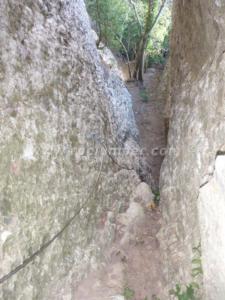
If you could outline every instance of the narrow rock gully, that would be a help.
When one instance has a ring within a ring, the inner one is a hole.
[[[149,201],[154,196],[146,183],[142,183],[138,192],[134,195],[126,212],[120,214],[116,222],[117,231],[114,243],[106,252],[101,267],[94,271],[74,289],[74,300],[81,300],[155,300],[160,298],[162,287],[164,283],[157,234],[160,229],[160,224],[161,216],[160,207],[153,207]],[[163,111],[165,105],[159,94],[160,79],[162,74],[162,70],[158,68],[149,68],[145,74],[143,87],[136,82],[128,82],[127,87],[133,99],[133,107],[136,120],[140,135],[140,142],[148,163],[151,169],[155,187],[157,187],[159,183],[160,168],[163,160],[163,150],[160,154],[160,149],[164,149],[166,144]]]

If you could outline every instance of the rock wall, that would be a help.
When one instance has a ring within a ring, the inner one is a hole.
[[[225,291],[225,269],[223,264],[224,260],[225,238],[224,240],[225,232],[225,224],[224,220],[225,210],[225,155],[217,155],[214,174],[210,181],[200,189],[199,200],[199,215],[201,235],[203,255],[202,256],[204,271],[204,281],[205,299],[213,300],[214,299],[224,299]]]
[[[165,267],[165,276],[168,283],[167,290],[177,283],[190,283],[193,279],[191,275],[193,252],[193,248],[201,242],[202,246],[203,279],[204,285],[202,299],[206,300],[211,299],[224,300],[224,274],[225,268],[223,263],[225,250],[224,242],[217,239],[225,239],[222,235],[224,228],[225,221],[223,213],[225,200],[223,187],[225,180],[225,173],[221,171],[219,179],[211,179],[218,173],[216,169],[214,176],[215,162],[218,153],[223,153],[225,141],[225,87],[224,83],[225,55],[224,41],[225,35],[225,24],[224,20],[225,8],[224,1],[196,0],[184,1],[174,0],[173,29],[171,40],[171,66],[170,72],[171,98],[172,106],[167,155],[162,167],[161,180],[161,198],[164,222],[161,234],[161,246]],[[218,159],[217,163],[219,168],[222,159]]]
[[[62,1],[58,0],[1,0],[0,6],[0,175],[0,299],[24,299],[71,299],[76,282],[84,275],[88,267],[94,267],[103,248],[107,246],[114,237],[115,224],[113,220],[117,212],[121,212],[134,188],[140,181],[137,172],[141,171],[137,134],[132,109],[130,96],[117,75],[102,67],[94,42],[83,0]]]

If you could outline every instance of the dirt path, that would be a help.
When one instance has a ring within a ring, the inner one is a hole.
[[[164,151],[166,143],[165,131],[164,124],[164,115],[163,117],[164,105],[163,101],[157,94],[157,90],[162,72],[162,70],[154,68],[150,68],[144,76],[144,89],[139,87],[136,82],[131,82],[127,83],[128,89],[132,96],[133,102],[133,107],[135,115],[136,122],[139,130],[140,136],[140,141],[141,145],[144,150],[147,161],[152,171],[152,176],[154,180],[155,186],[158,186],[159,181],[160,169],[164,156]]]
[[[137,193],[131,198],[129,207],[126,212],[121,213],[115,221],[116,231],[116,235],[114,243],[106,252],[101,265],[98,270],[92,273],[75,288],[73,300],[157,300],[161,295],[162,288],[164,284],[163,277],[162,266],[157,235],[160,229],[161,212],[159,208],[153,210],[147,205],[146,200],[153,197],[147,183],[141,183],[137,189]],[[146,89],[145,92],[134,82],[128,83],[127,85],[133,99],[133,103],[136,120],[140,133],[140,139],[141,145],[145,150],[147,161],[152,170],[152,175],[157,187],[159,179],[160,167],[163,159],[158,150],[165,147],[165,140],[163,114],[164,105],[162,101],[157,99],[156,91],[162,71],[157,69],[149,69],[145,76],[144,85]]]
[[[106,252],[103,265],[99,270],[89,274],[88,278],[83,281],[75,291],[73,300],[155,300],[160,297],[164,282],[162,275],[162,267],[159,249],[159,242],[156,236],[160,228],[160,211],[153,212],[146,209],[143,210],[141,205],[133,202],[127,212],[121,215],[117,222],[117,237],[112,247]]]

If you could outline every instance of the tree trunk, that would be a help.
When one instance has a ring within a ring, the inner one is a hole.
[[[128,68],[129,78],[130,79],[132,78],[132,74],[130,64],[130,60],[127,48],[126,47],[122,41],[122,38],[120,38],[115,35],[114,35],[117,40],[121,45],[125,52],[126,57],[127,61]]]
[[[101,31],[100,31],[98,39],[96,42],[96,45],[99,50],[99,48],[102,40],[102,36]]]
[[[144,67],[144,53],[148,42],[149,36],[159,17],[163,9],[166,2],[166,0],[163,0],[160,8],[155,18],[154,17],[154,12],[156,3],[157,5],[157,0],[149,0],[148,11],[146,19],[144,31],[142,35],[141,40],[138,47],[136,58],[135,70],[134,71],[133,78],[142,82],[143,81]]]
[[[144,53],[146,46],[147,41],[147,37],[145,36],[143,36],[137,53],[136,58],[135,68],[133,76],[134,79],[141,81],[143,81],[144,67]]]
[[[97,48],[99,48],[102,40],[102,33],[101,18],[99,5],[99,1],[97,0],[96,1],[97,14],[99,22],[98,25],[99,29],[98,27],[99,32],[98,41],[97,39],[96,43]]]

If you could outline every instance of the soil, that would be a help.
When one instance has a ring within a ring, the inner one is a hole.
[[[142,87],[136,82],[128,82],[127,87],[129,91],[132,96],[133,102],[133,108],[138,129],[139,129],[140,139],[140,143],[143,149],[148,163],[152,171],[152,175],[156,188],[159,183],[160,170],[162,162],[164,158],[166,144],[166,140],[164,116],[164,109],[165,105],[163,97],[159,97],[159,92],[158,88],[162,74],[162,69],[151,68],[147,70],[144,76],[144,82]]]

